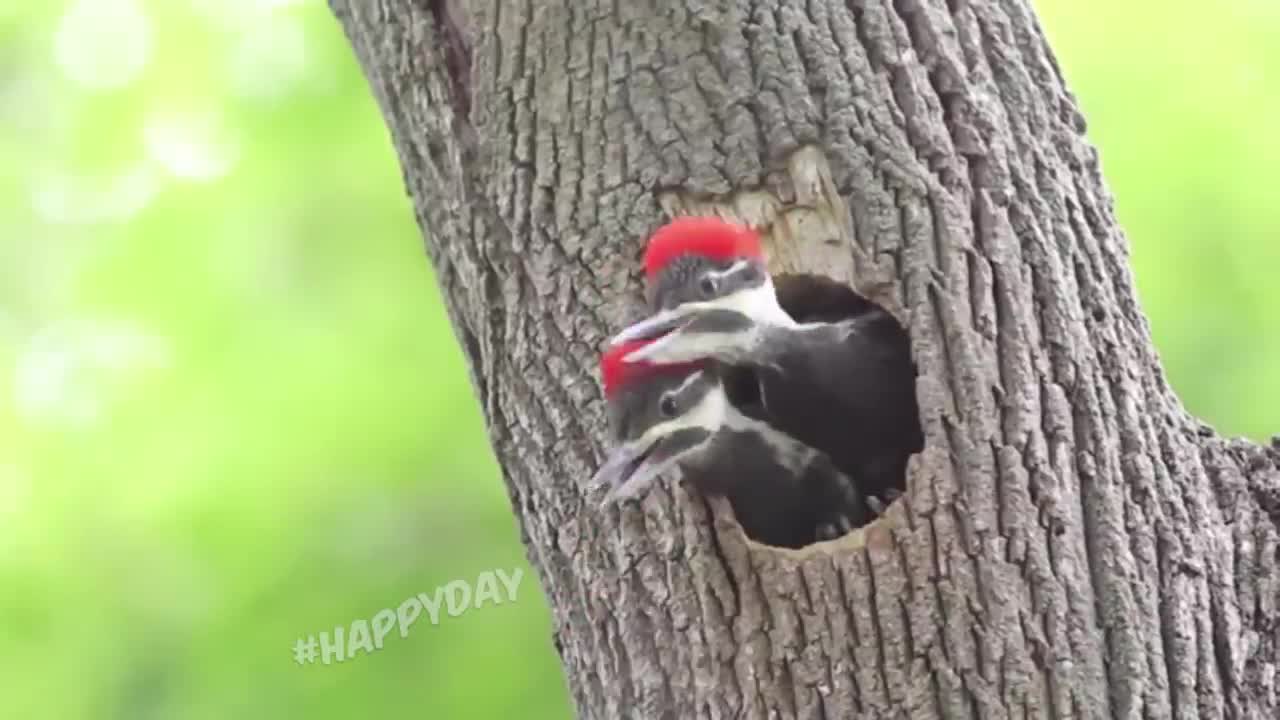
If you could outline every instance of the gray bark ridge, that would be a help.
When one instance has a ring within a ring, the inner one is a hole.
[[[578,712],[588,718],[1280,718],[1275,676],[1280,628],[1280,451],[1218,437],[1185,412],[1164,377],[1133,287],[1126,246],[1079,110],[1026,0],[688,0],[678,3],[331,0],[383,109],[459,342],[464,348],[527,551],[551,606],[558,650]],[[695,497],[681,483],[662,487],[639,504],[600,510],[582,487],[603,456],[607,433],[594,362],[609,333],[640,314],[642,239],[668,215],[717,213],[761,228],[776,271],[819,272],[847,280],[893,309],[912,332],[927,447],[911,464],[907,494],[882,519],[847,538],[792,552],[756,546],[742,537],[723,502]]]

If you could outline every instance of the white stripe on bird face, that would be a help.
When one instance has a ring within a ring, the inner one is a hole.
[[[724,331],[700,326],[699,318],[695,318],[690,325],[670,333],[630,353],[623,359],[626,363],[644,361],[659,364],[669,364],[695,361],[710,358],[729,363],[733,363],[750,356],[761,342],[761,326],[748,322],[736,329],[729,328]],[[731,317],[746,319],[743,315],[735,313]],[[717,319],[709,315],[703,317],[708,320]]]
[[[798,468],[807,467],[819,453],[814,448],[779,430],[766,422],[746,416],[729,404],[723,424],[725,430],[752,434],[758,437],[761,442],[772,449],[773,456],[786,468]]]
[[[717,383],[704,393],[692,407],[673,418],[655,424],[645,431],[635,443],[642,444],[649,444],[664,436],[685,428],[702,428],[714,433],[723,425],[728,407],[727,395],[721,384]],[[706,382],[705,370],[690,374],[680,385],[664,394],[679,398],[691,390],[696,383]]]
[[[724,270],[709,270],[703,275],[717,280],[723,280],[734,276],[750,267],[750,262],[746,260],[738,260]]]
[[[681,319],[709,310],[724,309],[736,311],[753,319],[757,324],[789,328],[797,326],[797,322],[779,305],[772,280],[766,276],[762,284],[749,287],[709,300],[686,302],[674,308],[660,311],[623,329],[609,341],[612,346],[640,338],[651,337],[664,330],[676,326]]]
[[[748,316],[759,324],[791,327],[797,323],[779,305],[772,280],[767,277],[762,284],[744,288],[718,298],[700,303],[687,303],[684,307],[698,305],[697,310],[716,308],[734,310]]]

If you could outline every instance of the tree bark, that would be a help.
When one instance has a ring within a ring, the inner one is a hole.
[[[1027,0],[686,0],[682,2],[331,0],[383,109],[528,550],[552,609],[557,646],[579,714],[589,718],[1280,718],[1275,674],[1280,636],[1280,451],[1216,436],[1182,408],[1162,372],[1134,291],[1126,247],[1081,116]],[[790,552],[747,542],[724,502],[694,496],[681,484],[664,485],[637,505],[600,509],[582,487],[603,456],[607,430],[596,375],[597,352],[611,333],[642,314],[640,255],[645,237],[669,215],[713,212],[760,227],[776,272],[815,272],[844,279],[893,310],[911,330],[926,447],[911,463],[906,494],[881,520],[841,540]]]

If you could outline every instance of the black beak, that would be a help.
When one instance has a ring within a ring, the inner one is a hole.
[[[634,442],[623,445],[614,450],[592,479],[592,486],[606,486],[610,488],[605,501],[620,500],[635,496],[645,489],[663,472],[675,464],[682,457],[694,451],[710,440],[712,433],[704,428],[695,427],[680,429],[651,441]]]
[[[754,320],[741,312],[729,309],[710,309],[671,322],[680,324],[677,330],[668,332],[658,339],[630,353],[624,358],[626,362],[646,361],[658,364],[686,362],[709,358],[728,360],[746,351],[752,341],[752,335],[756,327]]]
[[[636,340],[646,340],[660,337],[680,327],[699,312],[708,309],[705,303],[697,302],[690,302],[671,309],[660,311],[649,317],[626,327],[610,340],[610,345],[617,345]]]

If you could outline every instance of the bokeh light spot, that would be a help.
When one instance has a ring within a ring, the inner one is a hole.
[[[127,381],[139,379],[145,373],[166,367],[171,363],[168,340],[132,322],[119,320],[69,320],[54,324],[36,333],[20,351],[13,373],[13,399],[19,418],[30,425],[51,427],[57,429],[83,429],[96,424],[108,410],[111,398]]]
[[[113,174],[96,177],[79,177],[64,171],[51,171],[35,182],[32,191],[32,202],[37,213],[44,221],[56,224],[77,224],[125,220],[134,216],[149,204],[160,189],[160,181],[153,169],[145,164],[140,163]]]
[[[155,112],[144,122],[143,135],[148,155],[174,177],[185,180],[204,181],[220,178],[232,169],[238,159],[239,146],[236,138],[215,113],[177,112]]]
[[[56,62],[68,78],[84,87],[99,90],[119,89],[133,82],[146,67],[150,49],[150,23],[142,7],[133,0],[79,0],[70,6],[63,16],[56,32],[54,50]]]
[[[230,52],[228,69],[235,92],[242,97],[266,100],[276,99],[284,95],[302,79],[307,68],[306,37],[300,22],[285,14],[273,14],[244,29],[237,44]]]

